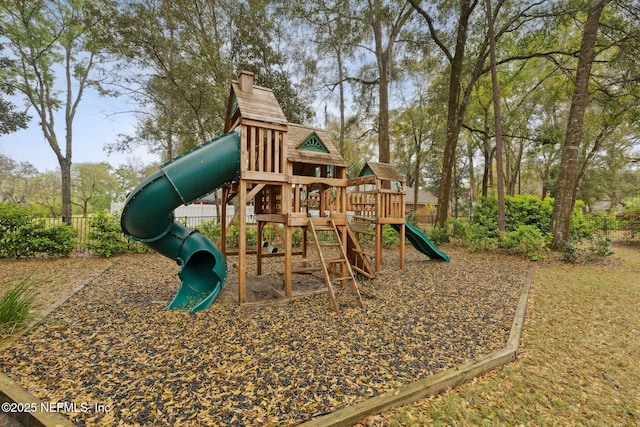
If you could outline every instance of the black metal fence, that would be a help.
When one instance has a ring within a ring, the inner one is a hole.
[[[71,218],[71,226],[77,231],[76,242],[74,252],[79,253],[86,253],[90,252],[87,245],[91,243],[91,218],[88,217],[75,216]],[[176,220],[184,224],[188,227],[193,229],[205,222],[217,223],[217,218],[209,216],[203,216],[199,217],[176,217]],[[62,219],[59,217],[49,217],[45,219],[46,227],[62,223]],[[227,222],[231,221],[234,217],[228,216]]]
[[[633,239],[639,237],[628,227],[627,222],[622,219],[615,217],[589,217],[585,219],[590,231],[599,232],[612,239]]]
[[[76,230],[76,245],[73,252],[89,252],[87,245],[90,241],[89,237],[90,229],[90,218],[75,216],[70,219],[71,223],[70,225]],[[60,224],[63,222],[61,217],[49,217],[44,219],[47,227],[54,225]]]

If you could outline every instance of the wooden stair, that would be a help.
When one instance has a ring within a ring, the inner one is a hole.
[[[368,258],[374,259],[374,255],[366,252],[362,249],[355,233],[351,226],[347,225],[347,256],[353,270],[357,273],[370,279],[375,279],[375,272]]]
[[[346,292],[350,289],[360,307],[363,308],[363,304],[356,280],[338,231],[333,220],[329,218],[309,218],[309,229],[311,230],[317,250],[320,264],[323,275],[331,301],[332,306],[335,311],[339,313],[339,306],[336,294],[336,286],[341,286],[341,290]],[[328,232],[332,234],[332,241],[321,240],[317,237],[319,232]],[[300,263],[311,261],[308,259],[300,259],[293,262]],[[326,251],[331,247],[331,253],[327,255]]]

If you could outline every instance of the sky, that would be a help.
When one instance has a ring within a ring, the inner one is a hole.
[[[144,147],[140,147],[129,153],[114,153],[109,155],[103,148],[105,144],[114,141],[118,134],[132,134],[135,126],[135,115],[131,112],[126,112],[132,109],[126,98],[112,98],[100,96],[93,92],[86,92],[80,103],[74,122],[72,163],[90,162],[95,163],[106,162],[115,167],[132,161],[143,164],[158,163],[160,158],[156,155],[149,154]],[[0,135],[0,153],[16,161],[29,162],[41,172],[54,171],[59,167],[57,159],[53,151],[44,138],[36,113],[31,109],[28,113],[33,117],[28,128],[8,135]],[[66,132],[64,126],[63,111],[56,121],[56,132],[63,146]],[[6,98],[21,107],[24,103],[21,98],[12,98]]]

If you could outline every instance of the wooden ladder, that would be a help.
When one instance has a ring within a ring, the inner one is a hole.
[[[333,220],[329,218],[309,218],[309,227],[312,233],[317,249],[320,260],[321,267],[333,308],[338,313],[339,309],[334,288],[334,283],[343,285],[343,289],[348,282],[359,306],[363,308],[363,303],[353,271],[349,262],[343,245],[339,233]],[[321,241],[318,237],[318,232],[331,232],[333,236],[333,242]],[[333,248],[330,258],[325,257],[324,249]]]

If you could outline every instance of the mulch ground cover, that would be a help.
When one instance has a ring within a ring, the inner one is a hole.
[[[156,254],[117,257],[110,268],[0,355],[0,369],[45,402],[76,402],[78,410],[67,414],[78,425],[293,425],[347,406],[496,350],[505,345],[530,262],[498,253],[469,254],[463,249],[446,247],[452,263],[433,262],[408,246],[405,270],[398,270],[398,251],[385,251],[383,269],[374,281],[360,281],[365,308],[345,307],[338,314],[332,311],[327,294],[305,298],[284,306],[256,307],[216,301],[209,310],[191,314],[163,310],[178,288],[177,267],[174,262]]]

